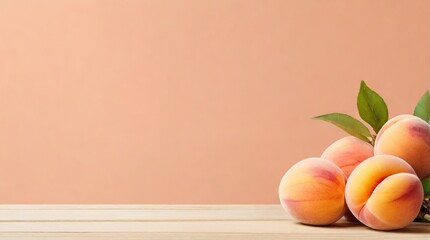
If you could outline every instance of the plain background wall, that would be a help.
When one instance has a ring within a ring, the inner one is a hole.
[[[320,155],[325,147],[345,134],[329,124],[312,120],[312,116],[337,111],[357,115],[355,104],[360,79],[364,79],[387,100],[391,115],[412,112],[416,102],[430,85],[430,1],[318,0],[271,1],[229,0],[154,0],[150,1],[92,0],[0,0],[0,203],[276,203],[278,182],[285,171],[294,163],[307,157]]]

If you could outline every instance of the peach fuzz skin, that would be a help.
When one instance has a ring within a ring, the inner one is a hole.
[[[423,197],[423,190],[420,180],[416,175],[412,167],[405,161],[397,157],[389,155],[377,155],[366,160],[357,166],[350,176],[346,185],[345,194],[346,203],[353,214],[360,222],[371,228],[379,230],[391,230],[403,228],[413,222],[420,209]]]
[[[377,136],[374,149],[375,155],[384,154],[393,155],[403,159],[411,165],[420,179],[430,174],[430,125],[419,118],[411,115],[400,115],[388,121],[381,129]]]
[[[351,173],[355,168],[358,164],[374,155],[374,149],[372,145],[355,137],[349,136],[338,140],[332,144],[325,150],[321,156],[321,158],[328,160],[334,163],[339,167],[340,167],[344,174],[348,178]]]
[[[346,206],[344,198],[345,182],[345,177],[341,169],[331,162],[327,160],[319,158],[309,158],[299,162],[290,168],[282,178],[279,188],[279,195],[280,201],[283,207],[290,215],[293,218],[299,222],[311,225],[326,225],[334,223],[342,217],[346,210]]]

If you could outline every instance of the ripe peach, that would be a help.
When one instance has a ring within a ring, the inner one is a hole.
[[[321,158],[328,160],[334,163],[341,168],[347,179],[351,173],[358,164],[374,155],[374,150],[372,145],[355,137],[349,136],[338,140],[332,144],[325,150],[321,156]]]
[[[335,222],[343,216],[346,208],[344,197],[345,181],[345,177],[341,169],[331,162],[327,160],[319,158],[309,158],[299,162],[289,169],[283,177],[279,187],[279,196],[281,203],[284,208],[293,218],[302,223],[312,225],[327,225]]]
[[[371,228],[381,230],[390,230],[403,228],[411,223],[417,215],[420,209],[423,198],[423,189],[420,180],[416,175],[412,167],[405,161],[397,157],[389,155],[377,155],[366,160],[356,167],[350,176],[346,185],[345,194],[346,203],[354,216],[364,224]]]
[[[374,155],[374,149],[372,145],[357,138],[352,136],[348,136],[340,139],[336,141],[326,148],[326,149],[321,156],[321,158],[328,160],[336,164],[343,172],[347,179],[358,164]],[[347,209],[344,216],[346,220],[351,221],[358,221],[348,209]]]
[[[430,173],[430,125],[421,119],[411,115],[401,115],[392,119],[386,123],[378,134],[375,143],[375,155],[384,154],[394,155],[401,158],[410,164],[421,179]]]
[[[402,120],[410,118],[414,118],[415,116],[408,114],[403,114],[394,117],[387,121],[382,127],[376,137],[375,142],[375,146],[379,140],[379,139],[383,132],[394,124]]]

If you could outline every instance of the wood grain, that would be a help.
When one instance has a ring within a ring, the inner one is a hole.
[[[359,238],[364,239],[430,239],[430,224],[416,223],[402,230],[389,232],[373,231],[358,223],[352,223],[341,221],[331,226],[325,227],[312,227],[296,223],[289,218],[279,205],[0,205],[0,239],[347,239]]]

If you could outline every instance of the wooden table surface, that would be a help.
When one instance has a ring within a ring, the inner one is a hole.
[[[289,219],[287,215],[279,205],[0,205],[0,239],[134,239],[275,239],[395,239],[425,239],[430,240],[430,224],[416,223],[402,230],[386,232],[371,230],[358,223],[350,223],[342,221],[328,227],[313,227],[299,224]]]

